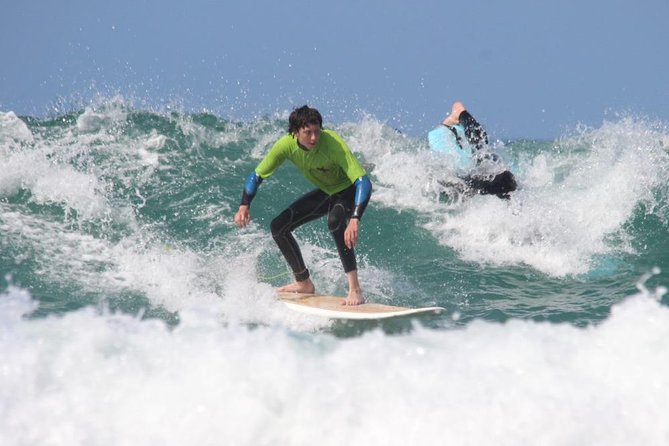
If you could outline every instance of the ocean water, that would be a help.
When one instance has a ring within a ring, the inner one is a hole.
[[[252,207],[252,225],[239,231],[232,222],[245,178],[288,124],[282,114],[238,122],[214,115],[140,110],[118,97],[76,111],[39,118],[0,112],[0,445],[179,445],[428,444],[669,445],[669,312],[666,288],[669,284],[669,131],[665,123],[625,115],[594,128],[575,128],[554,141],[495,141],[493,145],[515,172],[521,188],[507,201],[488,196],[443,197],[436,182],[455,175],[451,160],[428,152],[426,137],[402,134],[372,116],[328,125],[339,132],[367,167],[375,189],[365,216],[358,248],[359,274],[368,301],[407,306],[440,305],[447,309],[442,315],[382,322],[337,322],[291,312],[276,300],[273,288],[292,279],[269,233],[270,219],[310,186],[288,162],[262,185]],[[344,294],[345,280],[324,220],[301,227],[296,234],[319,292]]]

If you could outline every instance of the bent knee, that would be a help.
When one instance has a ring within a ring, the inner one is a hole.
[[[335,232],[341,230],[345,223],[346,217],[346,209],[342,204],[338,203],[331,209],[328,215],[328,225],[330,232]]]
[[[271,233],[275,237],[289,230],[290,225],[292,218],[292,212],[290,209],[286,209],[280,214],[275,218],[274,218],[270,224]]]

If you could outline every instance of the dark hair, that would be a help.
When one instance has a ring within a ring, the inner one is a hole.
[[[289,125],[288,129],[289,133],[295,134],[302,128],[315,124],[322,128],[322,117],[319,111],[315,108],[311,108],[307,105],[293,109],[289,117]]]

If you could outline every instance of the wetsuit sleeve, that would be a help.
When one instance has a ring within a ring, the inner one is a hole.
[[[249,205],[250,207],[251,202],[256,194],[259,186],[262,182],[263,179],[254,171],[248,176],[244,186],[242,194],[241,205]]]
[[[369,201],[371,197],[372,188],[372,184],[367,175],[363,175],[354,182],[356,188],[355,199],[354,203],[355,203],[353,212],[351,218],[355,218],[360,219],[366,208]]]

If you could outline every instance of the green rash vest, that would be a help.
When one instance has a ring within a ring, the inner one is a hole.
[[[323,129],[318,142],[313,149],[307,150],[300,147],[296,138],[293,134],[288,134],[279,139],[270,149],[268,153],[257,167],[255,173],[264,179],[272,175],[275,170],[287,159],[291,160],[302,174],[317,187],[329,195],[333,195],[351,186],[357,179],[366,174],[363,168],[344,141],[334,131]]]

